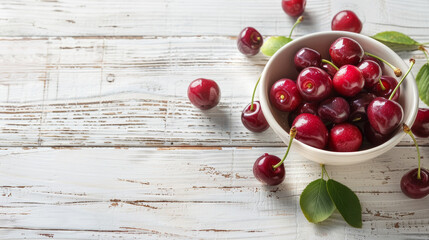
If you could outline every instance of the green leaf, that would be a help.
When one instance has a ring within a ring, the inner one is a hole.
[[[382,32],[375,34],[377,35],[371,36],[375,39],[383,43],[391,48],[396,51],[404,51],[415,50],[419,48],[417,47],[421,44],[410,37],[402,33],[394,31],[384,31],[386,32]]]
[[[326,186],[326,181],[323,179],[318,179],[308,184],[302,193],[300,197],[300,204],[302,212],[309,222],[316,223],[323,221],[333,214],[335,207],[328,194]]]
[[[273,36],[264,41],[262,48],[261,46],[261,51],[264,55],[269,56],[275,55],[274,54],[274,53],[286,44],[292,41],[292,39],[287,37],[281,36]]]
[[[420,99],[427,105],[429,105],[429,63],[427,63],[422,66],[417,75],[416,80],[418,88],[419,94]]]
[[[326,184],[329,195],[332,201],[346,222],[350,225],[357,228],[362,228],[362,214],[360,202],[358,198],[354,192],[346,186],[332,179],[329,179]]]

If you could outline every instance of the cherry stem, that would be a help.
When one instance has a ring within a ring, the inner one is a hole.
[[[398,84],[397,84],[395,88],[392,92],[389,98],[389,100],[391,100],[395,94],[397,90],[397,88],[398,90],[403,81],[409,73],[414,65],[415,64],[415,60],[411,58],[410,61],[411,63],[409,68]]]
[[[361,120],[363,118],[361,117],[357,117],[353,119],[352,122],[356,122]]]
[[[321,164],[322,172],[322,178],[323,180],[324,172],[325,172],[329,180],[330,178],[328,172],[327,172],[324,164]]]
[[[384,92],[386,89],[382,83],[381,78],[378,79],[380,80],[378,80],[381,88]]]
[[[427,61],[429,64],[429,60],[428,53],[429,53],[427,49],[422,45],[420,45],[419,48],[419,50],[423,51],[423,52],[425,55]]]
[[[417,150],[418,160],[418,166],[417,179],[421,180],[421,168],[420,153],[418,145],[413,133],[412,132],[410,128],[404,123],[403,124],[403,128],[404,132],[408,134],[412,139],[415,145]]]
[[[254,107],[253,106],[254,98],[258,84],[259,84],[261,78],[260,76],[256,83],[254,89],[252,96],[251,103],[250,111],[253,111]]]
[[[339,69],[335,64],[328,60],[324,59],[320,60],[324,63],[326,63],[330,65],[336,69],[338,72]]]
[[[288,154],[292,144],[292,142],[296,135],[297,131],[295,126],[294,125],[291,129],[289,135],[290,133],[290,138],[287,150],[283,158],[280,162],[275,165],[273,165],[273,169],[275,169],[282,165],[286,158]]]
[[[373,54],[366,52],[364,53],[367,55],[373,57],[381,61],[390,67],[394,72],[397,77],[400,77],[402,75],[402,71],[398,68],[394,66],[382,58],[379,57]]]
[[[296,21],[292,27],[290,31],[289,38],[291,38],[292,34],[293,31],[298,24],[302,22],[303,18],[303,16],[300,16]]]

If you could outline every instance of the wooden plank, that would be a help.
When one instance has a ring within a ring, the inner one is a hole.
[[[0,146],[177,146],[196,145],[219,146],[285,146],[270,129],[263,134],[253,134],[243,127],[240,120],[242,108],[250,102],[253,86],[267,61],[261,54],[252,58],[246,58],[237,51],[234,39],[227,37],[175,37],[167,38],[0,38],[0,123],[2,127],[0,134]],[[198,77],[204,77],[216,80],[222,89],[222,100],[217,108],[207,111],[201,111],[192,106],[187,99],[186,92],[189,82]],[[417,65],[413,71],[414,75],[425,61],[422,52],[400,53],[406,62],[410,56],[417,58]],[[410,139],[406,139],[400,144],[411,145]],[[421,140],[421,144],[425,145],[429,144],[429,140]]]
[[[299,195],[307,184],[320,176],[320,166],[304,159],[292,149],[291,154],[286,163],[286,181],[277,187],[265,187],[255,180],[252,173],[252,165],[256,158],[266,152],[280,156],[284,154],[285,148],[172,148],[4,148],[0,153],[0,233],[4,239],[51,237],[55,238],[92,239],[100,238],[151,239],[250,238],[309,239],[316,235],[318,239],[364,239],[368,238],[383,239],[396,235],[393,239],[407,238],[426,239],[429,235],[429,209],[427,199],[413,200],[403,196],[399,186],[400,179],[405,172],[416,166],[416,153],[412,147],[398,147],[374,160],[362,164],[344,167],[336,166],[326,166],[330,176],[352,188],[360,198],[363,209],[363,229],[352,229],[345,224],[338,213],[323,223],[316,225],[307,222],[299,207]],[[422,156],[429,155],[429,146],[422,149]],[[427,167],[429,163],[425,157],[422,164]]]
[[[52,0],[34,1],[4,0],[0,7],[0,36],[183,36],[210,35],[237,36],[240,30],[247,26],[253,26],[260,30],[263,35],[287,35],[295,19],[286,16],[281,8],[280,1],[248,1],[244,3],[240,1],[216,0],[207,0],[203,2],[188,0],[147,0],[143,1],[135,0],[114,1],[110,0]],[[391,30],[406,32],[417,39],[428,32],[427,11],[429,4],[427,0],[412,2],[395,0],[385,1],[363,0],[358,2],[351,0],[314,0],[308,1],[305,15],[306,20],[296,32],[298,35],[318,31],[329,31],[332,17],[339,11],[345,9],[352,9],[360,15],[364,24],[363,33],[369,35],[380,31]]]

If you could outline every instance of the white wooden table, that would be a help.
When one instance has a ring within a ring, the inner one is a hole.
[[[0,122],[0,239],[7,239],[244,239],[429,239],[429,199],[411,200],[403,195],[399,186],[400,179],[405,172],[416,166],[416,154],[409,138],[387,153],[366,163],[347,167],[326,167],[331,176],[349,186],[360,198],[363,210],[363,229],[348,227],[337,212],[325,222],[315,225],[307,222],[299,207],[299,195],[309,182],[319,177],[320,166],[305,159],[293,150],[285,166],[287,173],[285,182],[277,187],[264,187],[253,178],[252,167],[254,160],[265,152],[282,156],[286,145],[270,130],[260,134],[249,133],[240,122],[241,109],[250,101],[253,85],[268,59],[261,54],[251,58],[244,57],[236,50],[236,36],[245,26],[254,26],[265,36],[286,35],[294,21],[283,13],[279,0],[264,1],[210,0],[122,0],[2,0],[0,6]],[[343,9],[353,9],[364,18],[363,34],[372,35],[380,31],[393,30],[404,32],[420,42],[429,42],[429,1],[375,0],[308,0],[304,21],[296,30],[294,36],[298,37],[312,32],[330,30],[331,16]],[[188,102],[186,91],[189,81],[199,77],[211,78],[219,82],[223,97],[217,108],[204,112],[197,110]],[[425,60],[421,51],[399,53],[406,62],[411,56],[417,60],[414,76]],[[420,139],[423,166],[429,167],[429,140]]]

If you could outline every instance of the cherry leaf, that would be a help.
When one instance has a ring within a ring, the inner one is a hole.
[[[303,213],[309,222],[316,223],[323,221],[331,216],[335,209],[335,207],[327,191],[326,185],[326,181],[321,178],[309,183],[302,193],[300,197],[300,206]]]
[[[419,71],[416,77],[416,82],[418,87],[419,95],[420,99],[427,105],[429,105],[429,63],[427,63],[423,65]]]
[[[292,41],[292,39],[288,37],[280,36],[274,36],[269,38],[262,44],[261,51],[264,55],[268,56],[272,56],[276,52],[282,47],[288,43]]]
[[[362,228],[362,212],[360,202],[356,195],[351,189],[344,185],[332,179],[329,179],[326,184],[327,190],[332,201],[346,222],[353,227],[358,228]]]
[[[418,49],[418,46],[421,45],[421,44],[410,37],[402,33],[394,31],[386,31],[384,32],[380,32],[371,37],[383,43],[389,47],[396,51],[409,51]]]

